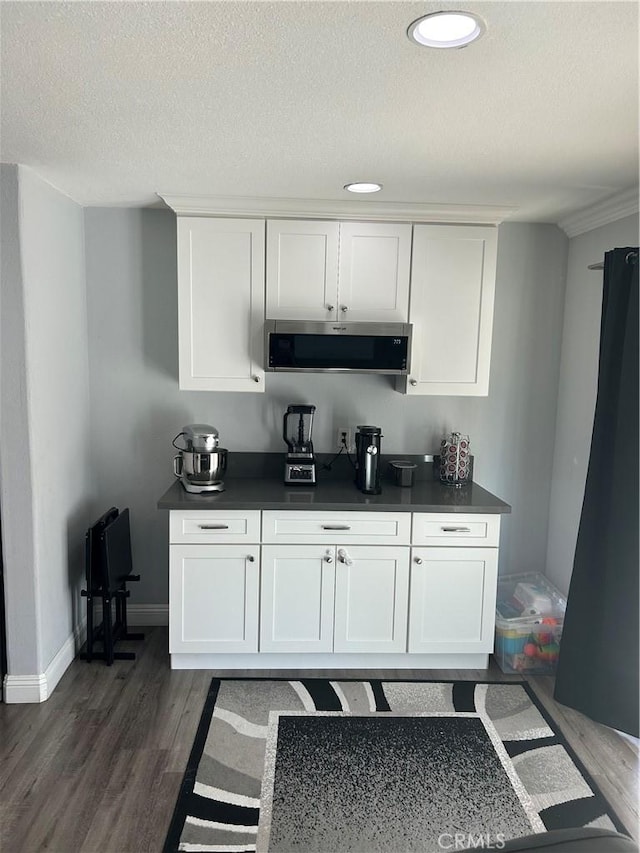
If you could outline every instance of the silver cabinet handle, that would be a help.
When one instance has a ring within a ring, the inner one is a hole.
[[[418,384],[416,379],[410,379],[410,385],[415,387]]]
[[[252,378],[255,383],[259,383],[261,380],[260,376],[258,375],[253,375]]]
[[[463,532],[470,533],[471,529],[468,527],[441,527],[442,532]]]
[[[332,312],[335,310],[335,306],[329,304],[329,305],[326,306],[326,310],[330,312]]]
[[[223,524],[199,524],[199,528],[203,530],[225,530],[229,529],[229,525]]]
[[[423,559],[419,557],[415,557],[414,560],[415,563],[419,565],[420,565],[423,563]]]
[[[349,530],[352,528],[348,525],[343,525],[337,524],[333,525],[329,524],[323,524],[322,527],[323,530],[342,531]]]
[[[344,305],[343,304],[340,308],[341,312],[346,313],[348,310],[348,306]]]
[[[324,557],[324,561],[330,564],[333,562],[333,558],[330,556],[328,555]]]
[[[252,555],[248,555],[246,559],[247,559],[248,562],[254,562],[255,560],[254,556]]]

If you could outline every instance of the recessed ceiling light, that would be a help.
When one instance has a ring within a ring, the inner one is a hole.
[[[407,32],[408,37],[419,45],[437,48],[458,48],[463,47],[477,39],[484,33],[486,26],[480,17],[472,13],[456,11],[440,11],[419,18],[410,25]]]
[[[382,185],[374,182],[354,182],[346,184],[343,188],[349,192],[360,193],[371,193],[376,192],[382,189]]]

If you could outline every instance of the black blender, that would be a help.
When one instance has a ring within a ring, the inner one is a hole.
[[[316,407],[312,405],[289,405],[283,419],[283,436],[288,448],[285,463],[284,483],[288,485],[316,485],[316,470],[314,453],[311,438],[313,421],[313,417]]]

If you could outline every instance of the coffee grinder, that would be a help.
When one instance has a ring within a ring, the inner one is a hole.
[[[366,494],[381,494],[380,477],[380,460],[382,429],[376,426],[366,425],[359,425],[355,434],[356,450],[356,484],[358,489]]]
[[[314,413],[317,407],[311,405],[289,405],[283,419],[283,437],[288,449],[285,461],[284,483],[288,485],[316,485],[316,469],[313,445],[311,439]]]

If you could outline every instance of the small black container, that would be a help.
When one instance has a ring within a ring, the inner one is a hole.
[[[395,485],[402,487],[412,487],[414,482],[414,475],[417,465],[406,460],[394,460],[389,462],[390,467],[394,478]]]

